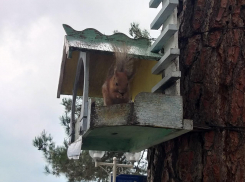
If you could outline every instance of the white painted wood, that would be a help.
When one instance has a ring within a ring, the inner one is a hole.
[[[162,26],[161,30],[164,30],[165,27],[170,24],[176,24],[176,22],[174,20],[174,10],[167,18],[163,23]]]
[[[158,30],[161,26],[172,13],[177,6],[178,4],[178,0],[167,0],[163,1],[163,6],[162,8],[153,21],[150,26],[152,28],[150,29]]]
[[[169,24],[169,25],[165,27],[165,28],[162,32],[161,34],[156,40],[150,48],[150,51],[153,52],[157,52],[155,53],[159,52],[168,41],[178,30],[177,25],[175,24]]]
[[[86,132],[82,131],[84,132],[80,131],[82,130],[82,127],[81,127],[84,121],[85,122],[87,122],[87,131],[90,127],[90,123],[91,111],[91,106],[92,102],[90,98],[88,100],[88,107],[87,120],[85,117],[84,119],[82,113],[77,120],[77,121],[75,125],[75,140],[77,140],[81,135],[81,133],[85,134],[84,133]],[[88,134],[88,132],[85,133]],[[84,120],[86,119],[86,121]]]
[[[154,93],[155,92],[161,88],[161,89],[165,89],[167,88],[174,83],[175,83],[175,81],[179,79],[181,76],[181,72],[179,71],[175,71],[177,72],[172,72],[171,74],[166,76],[158,83],[152,88],[152,92]]]
[[[60,70],[60,76],[59,81],[57,94],[57,98],[60,98],[62,84],[63,84],[64,71],[66,59],[67,54],[66,56],[66,48],[64,44],[63,48],[62,61],[62,62]]]
[[[169,66],[175,58],[179,56],[180,52],[180,50],[175,48],[170,48],[158,62],[152,69],[152,74],[159,74]]]
[[[87,131],[90,127],[91,113],[91,109],[92,101],[90,97],[88,100],[88,111],[87,124]]]
[[[157,8],[162,1],[163,0],[151,0],[149,3],[149,7],[152,8]]]
[[[180,80],[177,80],[176,82],[169,87],[164,90],[164,93],[168,95],[180,95]],[[179,71],[179,57],[176,57],[172,62],[164,71],[163,75],[170,75],[172,72]],[[164,46],[164,50],[167,50],[171,48],[178,48],[178,32],[176,32],[169,40]],[[177,15],[177,8],[175,8],[175,9],[172,15],[171,14],[172,23],[177,24],[179,26]]]
[[[74,82],[72,98],[71,115],[70,129],[69,133],[70,131],[71,142],[74,142],[75,138],[76,125],[75,114],[75,107],[77,106],[75,106],[77,94],[77,92],[79,80],[80,75],[83,62],[83,57],[81,57],[81,53],[78,59],[76,74],[75,80]],[[86,57],[86,52],[85,55]]]
[[[177,81],[165,89],[164,92],[167,95],[180,95],[180,79],[177,80]],[[179,71],[179,57],[178,57],[174,60],[173,60],[171,64],[164,70],[164,74],[166,75],[170,75],[172,72]]]
[[[74,84],[73,94],[72,105],[72,119],[70,130],[71,134],[72,142],[79,137],[80,134],[87,130],[88,107],[89,106],[88,99],[89,79],[89,53],[83,52],[81,51],[79,55],[77,68],[75,81]],[[75,122],[75,105],[77,93],[77,90],[78,84],[80,80],[79,79],[81,71],[82,65],[84,68],[84,79],[83,84],[84,82],[83,89],[83,98],[81,110],[81,113],[78,119]],[[71,126],[73,125],[72,123],[74,123],[75,126]]]
[[[88,110],[88,100],[89,84],[89,53],[84,52],[80,52],[80,58],[81,56],[83,60],[84,70],[84,75],[83,96],[82,108],[81,113],[83,117],[81,125],[82,128],[81,129],[82,133],[87,130],[87,126]]]

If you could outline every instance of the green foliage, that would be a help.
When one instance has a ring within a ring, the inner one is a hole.
[[[60,174],[64,174],[70,182],[72,182],[84,180],[86,181],[91,180],[101,179],[102,181],[106,181],[103,179],[106,179],[108,175],[103,171],[102,172],[99,168],[95,168],[91,158],[88,153],[88,151],[83,151],[80,156],[79,160],[69,160],[67,157],[67,152],[68,144],[65,140],[63,146],[55,146],[54,142],[52,140],[52,136],[48,135],[44,130],[39,137],[35,137],[33,141],[33,145],[43,152],[47,165],[45,167],[45,173],[54,175],[59,176]]]
[[[150,33],[145,29],[142,30],[141,28],[140,30],[139,23],[134,22],[130,24],[129,32],[130,36],[131,36],[135,39],[141,38],[145,38],[149,40],[149,44],[151,44],[151,41],[156,40],[153,38],[151,38]],[[114,30],[113,33],[116,34],[114,33],[119,33],[119,31],[118,30]]]
[[[129,29],[129,34],[135,39],[144,37],[142,38],[145,38],[150,39],[150,35],[148,31],[146,29],[142,30],[139,28],[139,24],[134,22],[130,24],[131,27]]]
[[[35,147],[43,153],[45,161],[46,161],[46,165],[44,169],[46,174],[51,174],[57,176],[64,174],[67,178],[69,182],[74,182],[83,180],[84,181],[99,181],[104,182],[108,177],[108,173],[107,173],[99,167],[95,168],[92,158],[89,156],[88,151],[82,151],[79,160],[69,160],[67,156],[68,143],[65,139],[62,146],[56,146],[51,135],[46,133],[45,130],[33,140],[33,146]],[[60,117],[61,123],[65,130],[67,135],[69,134],[69,126],[71,118],[70,119],[71,111],[71,104],[72,102],[70,98],[62,98],[62,105],[64,106],[65,110],[64,114]],[[125,156],[124,158],[123,153],[106,152],[101,161],[108,162],[112,162],[113,157],[117,157],[119,159],[119,163],[126,163]],[[145,160],[143,160],[137,164],[135,170],[130,170],[126,169],[125,173],[144,174],[146,173],[146,169],[147,165]],[[77,119],[79,115],[81,108],[82,98],[77,96],[76,109],[75,114]],[[102,105],[104,100],[100,99],[92,99],[96,101],[96,105]]]

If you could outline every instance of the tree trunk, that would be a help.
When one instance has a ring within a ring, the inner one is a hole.
[[[179,33],[180,61],[180,66],[182,74],[181,83],[181,95],[183,96],[184,108],[184,119],[193,119],[195,129],[194,131],[172,140],[153,147],[148,150],[148,181],[154,182],[205,181],[209,182],[218,181],[245,181],[245,143],[244,141],[245,127],[245,40],[245,0],[179,0],[178,17],[180,21]],[[212,129],[199,129],[205,125]]]

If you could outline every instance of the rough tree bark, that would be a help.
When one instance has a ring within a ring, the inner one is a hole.
[[[182,75],[181,84],[181,92],[184,102],[184,119],[193,119],[195,128],[205,125],[210,127],[212,130],[203,130],[191,132],[180,137],[153,147],[148,150],[148,181],[153,182],[161,182],[170,181],[174,182],[185,181],[202,181],[206,182],[221,181],[245,181],[245,107],[245,14],[245,0],[179,0],[180,4],[178,8],[178,14],[180,22],[179,37],[179,44],[181,52],[180,59],[180,63]]]

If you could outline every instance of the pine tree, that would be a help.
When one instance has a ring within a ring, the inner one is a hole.
[[[47,134],[44,129],[42,133],[33,140],[33,145],[39,150],[43,152],[44,158],[46,162],[46,165],[44,169],[46,174],[51,174],[57,176],[64,174],[67,178],[69,182],[82,181],[80,180],[91,181],[89,180],[105,182],[108,177],[108,173],[100,168],[95,168],[93,161],[93,159],[89,156],[88,151],[82,151],[79,160],[69,160],[67,157],[68,141],[65,139],[62,146],[56,146],[51,134]],[[60,117],[61,123],[65,130],[67,135],[69,134],[69,125],[71,118],[70,119],[71,105],[71,99],[63,98],[62,100],[62,104],[65,108],[65,113]],[[104,156],[101,160],[105,162],[112,162],[113,157],[117,157],[119,159],[118,163],[126,163],[125,157],[123,153],[117,152],[106,152]],[[132,171],[132,170],[125,169],[125,173],[142,174],[146,174],[147,163],[144,159],[144,154],[142,154],[142,158],[143,158],[140,162],[136,164],[136,168]],[[78,118],[80,111],[81,107],[80,102],[81,104],[81,97],[77,97],[77,105],[75,114]]]
[[[184,112],[184,118],[193,119],[194,127],[194,131],[169,141],[163,143],[153,147],[148,150],[148,181],[153,182],[166,181],[185,182],[196,181],[194,182],[245,181],[245,145],[244,141],[245,113],[245,101],[244,97],[245,87],[245,36],[244,32],[245,12],[245,1],[240,0],[236,1],[210,0],[180,0],[178,9],[179,29],[180,66],[182,75],[181,82],[181,95],[183,96]]]

